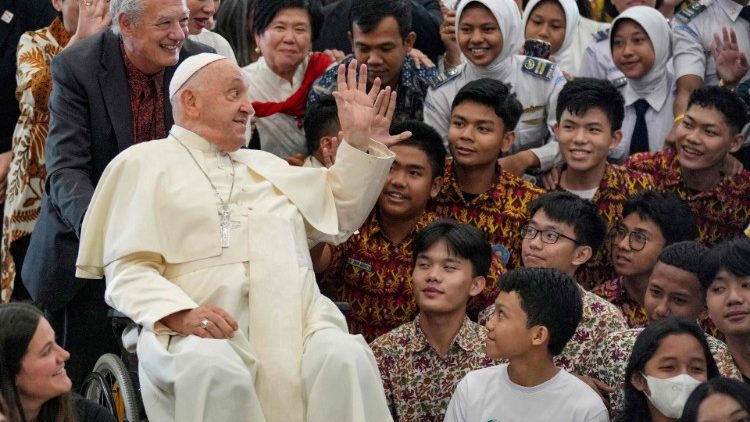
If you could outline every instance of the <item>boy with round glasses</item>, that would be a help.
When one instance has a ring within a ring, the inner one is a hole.
[[[593,292],[617,306],[624,316],[630,328],[645,327],[648,321],[644,304],[644,297],[649,278],[661,252],[667,246],[678,241],[695,240],[697,233],[695,218],[688,204],[680,199],[675,193],[646,191],[630,199],[625,203],[621,222],[611,232],[611,258],[617,277],[596,287]]]

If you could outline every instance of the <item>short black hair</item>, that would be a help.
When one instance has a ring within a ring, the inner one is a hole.
[[[643,191],[626,201],[622,214],[623,218],[635,212],[641,219],[653,221],[660,229],[666,246],[679,241],[690,240],[696,240],[698,233],[695,216],[690,206],[675,193],[671,191],[658,192],[650,191]]]
[[[729,127],[733,136],[741,132],[748,121],[748,117],[745,106],[741,99],[735,93],[728,89],[715,86],[705,86],[695,90],[691,95],[689,99],[687,109],[694,105],[697,105],[704,108],[713,108],[723,115],[726,123]]]
[[[253,25],[252,30],[255,35],[260,35],[265,31],[279,12],[284,9],[291,8],[298,8],[306,10],[309,15],[312,35],[311,39],[316,39],[323,19],[321,10],[317,7],[312,7],[308,0],[260,0],[255,2],[252,12]]]
[[[622,412],[615,421],[626,422],[651,420],[645,393],[636,389],[632,384],[631,379],[634,373],[643,373],[646,365],[656,352],[665,338],[671,335],[686,334],[693,336],[701,345],[704,351],[704,355],[707,365],[707,378],[711,379],[720,376],[717,366],[706,339],[706,335],[696,322],[682,317],[671,316],[666,318],[651,322],[638,336],[634,344],[627,364],[624,378],[625,382],[624,395],[624,407]]]
[[[543,194],[529,204],[529,214],[532,218],[539,210],[543,210],[548,217],[554,221],[572,226],[576,237],[579,244],[591,247],[593,253],[598,252],[607,236],[607,223],[601,215],[597,207],[592,201],[581,198],[569,192],[556,191]]]
[[[740,408],[750,413],[750,385],[740,380],[731,378],[716,377],[698,386],[691,394],[687,400],[680,421],[685,422],[696,422],[698,419],[698,411],[700,406],[705,399],[712,395],[721,394],[728,396],[735,400],[740,406]]]
[[[459,223],[453,220],[441,219],[429,224],[417,233],[413,244],[412,263],[415,264],[420,254],[426,251],[439,241],[443,240],[449,253],[460,258],[469,260],[472,265],[472,273],[474,277],[481,276],[487,276],[492,258],[492,249],[484,233],[472,225]]]
[[[463,86],[456,95],[452,103],[451,110],[455,109],[459,105],[464,102],[469,101],[479,103],[491,108],[502,121],[505,126],[506,131],[510,131],[514,130],[518,122],[523,111],[523,107],[516,97],[515,93],[511,92],[509,86],[504,83],[494,79],[486,78],[482,78],[470,82]]]
[[[404,41],[409,34],[412,26],[412,6],[409,0],[353,0],[350,12],[350,21],[352,25],[356,24],[363,33],[368,33],[376,28],[382,20],[388,17],[392,17],[397,21],[399,28],[399,33]]]
[[[746,277],[750,276],[750,238],[743,237],[727,240],[711,248],[704,256],[701,262],[701,271],[699,275],[703,288],[707,289],[713,281],[719,271],[723,269],[736,277]]]
[[[438,177],[442,177],[447,154],[441,137],[434,128],[423,122],[414,120],[406,120],[393,125],[390,130],[391,134],[396,134],[411,130],[412,136],[394,145],[413,147],[423,152],[427,157],[431,169],[432,175],[431,179]]]
[[[669,245],[664,248],[658,257],[658,261],[663,263],[693,274],[698,277],[701,270],[701,262],[704,255],[708,252],[709,248],[695,241],[680,241]]]
[[[564,85],[558,96],[556,112],[556,118],[559,123],[564,110],[579,117],[592,109],[599,109],[607,116],[612,132],[621,129],[625,108],[624,98],[610,81],[601,79],[582,77],[577,77]]]
[[[549,268],[521,268],[512,270],[501,276],[497,283],[500,290],[507,293],[515,292],[520,299],[521,308],[527,313],[527,327],[538,325],[545,326],[549,332],[548,349],[553,356],[559,355],[575,332],[583,314],[583,306],[581,289],[575,281],[568,275],[557,270]]]
[[[318,102],[310,104],[306,107],[304,119],[304,127],[306,143],[309,154],[313,154],[319,147],[321,138],[325,136],[336,136],[340,130],[340,123],[338,117],[338,112],[334,97],[329,95],[321,96]]]

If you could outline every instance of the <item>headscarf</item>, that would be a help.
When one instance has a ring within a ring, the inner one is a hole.
[[[563,41],[559,50],[551,53],[562,70],[571,71],[577,68],[577,64],[573,63],[574,58],[570,49],[574,41],[575,35],[580,18],[580,14],[575,0],[556,0],[561,7],[565,16],[565,33]],[[523,14],[522,33],[525,39],[525,30],[530,16],[535,7],[544,0],[530,0],[525,9]]]
[[[629,79],[628,82],[632,88],[640,97],[644,98],[656,90],[661,82],[666,80],[664,76],[667,71],[667,64],[672,54],[671,44],[670,29],[668,22],[658,10],[648,6],[634,6],[621,13],[613,22],[609,40],[611,51],[618,24],[624,19],[633,20],[641,26],[648,36],[654,49],[654,62],[650,70],[642,77],[638,79]]]
[[[489,9],[497,21],[502,35],[503,46],[499,55],[488,66],[477,66],[468,61],[464,70],[470,78],[480,78],[487,77],[504,80],[508,79],[511,71],[512,63],[508,60],[513,54],[517,54],[524,41],[521,18],[518,8],[512,0],[463,0],[456,11],[456,38],[460,36],[460,21],[464,9],[473,3],[478,3]]]

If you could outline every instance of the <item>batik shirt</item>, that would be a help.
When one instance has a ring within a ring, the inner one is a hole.
[[[412,290],[412,244],[417,231],[436,218],[435,214],[427,213],[418,221],[413,230],[401,243],[396,244],[386,237],[380,224],[376,207],[367,218],[360,229],[344,243],[334,248],[331,265],[321,281],[321,290],[336,301],[346,302],[352,307],[347,316],[350,332],[354,334],[362,334],[368,342],[413,319],[418,313]]]
[[[421,329],[417,318],[376,339],[371,346],[379,367],[388,403],[395,421],[432,422],[442,422],[447,408],[456,386],[467,373],[473,370],[491,366],[496,363],[485,355],[485,343],[487,332],[485,328],[471,321],[467,317],[451,345],[446,355],[442,357],[430,345]]]
[[[615,306],[591,292],[582,289],[583,314],[574,334],[560,354],[554,357],[555,366],[562,368],[569,372],[580,375],[587,375],[591,364],[592,352],[595,346],[612,333],[625,330],[627,328],[624,317]],[[495,304],[482,311],[479,317],[479,323],[485,325],[495,310]]]
[[[606,220],[609,230],[619,224],[622,219],[623,206],[628,199],[645,190],[652,190],[654,186],[653,180],[651,176],[617,165],[607,164],[600,184],[592,200],[596,205],[600,213]],[[605,241],[600,250],[582,267],[576,272],[576,280],[587,290],[592,288],[607,280],[616,277],[610,256],[611,252],[611,242]],[[558,185],[557,190],[565,190]]]
[[[401,122],[407,120],[423,121],[423,106],[428,87],[438,85],[445,77],[435,67],[427,67],[423,65],[418,69],[410,55],[406,55],[403,62],[398,86],[395,87],[397,94],[394,122]],[[337,66],[332,66],[314,84],[309,94],[307,106],[320,102],[320,98],[332,94],[337,88]],[[355,56],[349,54],[340,64],[348,65]]]
[[[484,292],[473,298],[469,303],[468,313],[472,317],[495,301],[498,291],[495,281],[509,269],[522,267],[521,254],[522,237],[519,230],[529,222],[528,204],[542,194],[543,190],[510,173],[500,170],[492,186],[486,191],[470,200],[466,199],[457,181],[452,160],[447,159],[442,188],[432,207],[438,216],[453,219],[461,223],[473,225],[486,234],[494,253],[493,262]]]
[[[591,365],[587,374],[615,388],[615,392],[610,394],[611,409],[613,414],[621,412],[624,406],[624,380],[627,364],[635,342],[638,336],[644,328],[635,328],[613,333],[594,346],[591,359]],[[722,376],[740,379],[741,375],[724,343],[710,335],[706,335],[707,342],[718,367],[719,371]]]
[[[627,167],[652,175],[654,179],[657,189],[674,191],[684,200],[688,202],[694,213],[699,232],[698,239],[701,243],[711,246],[725,239],[741,235],[750,221],[750,172],[744,170],[732,177],[722,179],[720,183],[710,191],[700,192],[686,187],[682,179],[682,170],[676,153],[672,149],[653,153],[644,153],[632,155],[626,163]]]
[[[646,326],[648,322],[648,317],[645,309],[640,303],[629,296],[624,286],[624,281],[623,277],[618,277],[601,284],[593,289],[592,292],[608,301],[617,307],[622,313],[629,328],[642,328]]]

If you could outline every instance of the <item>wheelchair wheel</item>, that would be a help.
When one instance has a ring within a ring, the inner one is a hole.
[[[101,356],[97,361],[93,371],[84,382],[82,393],[84,397],[97,403],[110,410],[119,422],[140,422],[139,401],[138,393],[133,386],[129,373],[119,357],[110,353]]]

